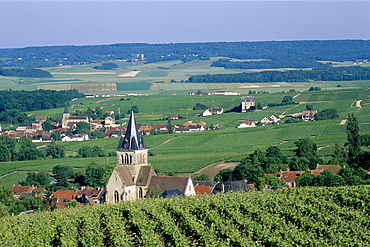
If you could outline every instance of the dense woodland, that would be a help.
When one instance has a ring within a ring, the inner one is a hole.
[[[48,90],[37,90],[35,91],[0,91],[0,122],[9,123],[12,119],[12,123],[28,123],[31,121],[24,112],[28,111],[32,111],[50,109],[63,107],[68,102],[74,98],[79,98],[84,95],[75,90],[62,91]]]
[[[138,43],[132,43],[105,45],[83,46],[63,46],[31,47],[12,49],[0,49],[0,67],[26,67],[30,68],[43,67],[62,65],[71,65],[83,63],[91,63],[125,59],[135,59],[137,54],[144,54],[146,61],[151,62],[181,59],[179,60],[188,61],[194,59],[207,59],[211,57],[219,56],[240,59],[265,59],[279,62],[283,61],[290,66],[295,67],[317,65],[316,61],[352,61],[370,59],[370,41],[366,40],[329,40],[325,41],[276,41],[254,42],[224,42],[190,43],[152,44]],[[251,63],[249,64],[261,66],[267,62],[259,63]]]
[[[0,68],[0,75],[4,76],[21,77],[25,77],[44,78],[49,78],[53,76],[48,72],[40,69],[20,68],[8,68],[4,69]]]
[[[274,82],[296,82],[319,81],[343,81],[366,80],[370,80],[370,68],[365,68],[357,66],[355,67],[346,67],[322,69],[304,70],[290,70],[282,72],[280,71],[268,71],[249,73],[223,74],[209,75],[211,74],[203,75],[195,75],[189,77],[189,82],[196,83],[241,83]]]

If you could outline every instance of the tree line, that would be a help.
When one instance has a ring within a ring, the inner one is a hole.
[[[189,77],[188,81],[192,83],[251,83],[274,82],[297,82],[320,81],[343,81],[366,80],[370,80],[370,68],[355,66],[357,67],[344,67],[324,69],[302,70],[274,71],[267,71],[247,73],[221,74],[209,75],[211,74],[203,75],[193,75]]]
[[[204,59],[220,56],[238,59],[262,59],[281,62],[286,60],[289,66],[309,66],[306,64],[318,65],[315,61],[352,61],[370,59],[369,40],[330,40],[322,41],[315,40],[311,41],[277,41],[255,42],[217,42],[195,43],[180,43],[158,44],[134,43],[104,45],[82,46],[62,46],[30,47],[14,49],[0,49],[0,67],[24,67],[31,68],[57,66],[61,64],[66,65],[73,65],[81,63],[92,63],[116,60],[131,59],[133,54],[144,54],[147,62],[151,62],[173,60],[181,60],[184,62],[195,59]],[[258,64],[261,66],[264,62]]]
[[[24,77],[43,78],[49,78],[54,77],[47,71],[41,70],[41,69],[21,68],[9,68],[3,69],[5,68],[0,68],[0,75],[5,76],[20,77]]]

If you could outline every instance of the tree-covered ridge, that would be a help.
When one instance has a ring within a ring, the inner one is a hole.
[[[40,69],[20,68],[9,68],[11,69],[5,68],[7,69],[0,68],[0,75],[4,76],[21,77],[26,77],[43,78],[47,78],[54,77],[47,71],[45,71]]]
[[[75,90],[62,91],[48,90],[37,90],[35,91],[0,91],[0,113],[12,109],[16,109],[22,112],[27,111],[45,110],[46,109],[59,108],[65,106],[66,103],[74,98],[79,98],[84,95]]]
[[[5,217],[1,219],[0,242],[2,246],[115,246],[362,246],[370,242],[370,232],[368,231],[370,194],[369,187],[340,187],[338,188],[305,188],[299,189],[225,194],[167,199],[150,199],[138,201],[133,203],[127,202],[114,205],[103,205],[96,207],[73,208],[54,212],[42,213],[20,217]]]
[[[345,61],[370,60],[370,40],[335,40],[319,41],[315,41],[277,41],[255,42],[224,42],[190,43],[152,44],[138,43],[133,43],[106,45],[80,46],[63,46],[31,47],[16,49],[0,49],[0,66],[23,67],[41,67],[56,66],[61,64],[66,65],[72,65],[82,63],[91,63],[121,59],[132,59],[134,55],[143,54],[148,62],[175,60],[179,59],[185,61],[196,59],[220,56],[241,59],[260,59],[292,61],[300,61],[301,63],[305,60],[310,62],[315,61]]]
[[[344,67],[325,69],[302,70],[274,71],[268,71],[248,73],[225,74],[205,75],[194,75],[189,77],[189,82],[196,83],[246,83],[269,82],[296,82],[319,81],[343,81],[366,80],[370,80],[370,68],[355,66],[357,67]]]

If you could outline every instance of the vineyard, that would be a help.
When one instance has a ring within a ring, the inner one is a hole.
[[[211,196],[199,196],[187,198],[159,199],[148,199],[131,203],[123,203],[116,205],[103,205],[96,207],[88,207],[77,209],[70,209],[16,217],[9,217],[0,219],[0,245],[5,246],[369,246],[370,242],[370,210],[368,206],[370,201],[370,187],[340,187],[338,188],[308,188],[285,190],[222,194]]]

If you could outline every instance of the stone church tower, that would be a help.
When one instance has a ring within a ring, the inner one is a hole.
[[[135,123],[134,113],[132,111],[130,118],[125,134],[120,140],[116,150],[117,156],[117,164],[107,184],[106,203],[116,203],[123,200],[127,200],[131,201],[144,198],[152,177],[156,175],[152,167],[148,162],[148,150],[142,136],[140,136]]]
[[[70,116],[70,113],[67,105],[66,105],[63,113],[62,124],[62,128],[67,128],[68,126],[68,120]]]

